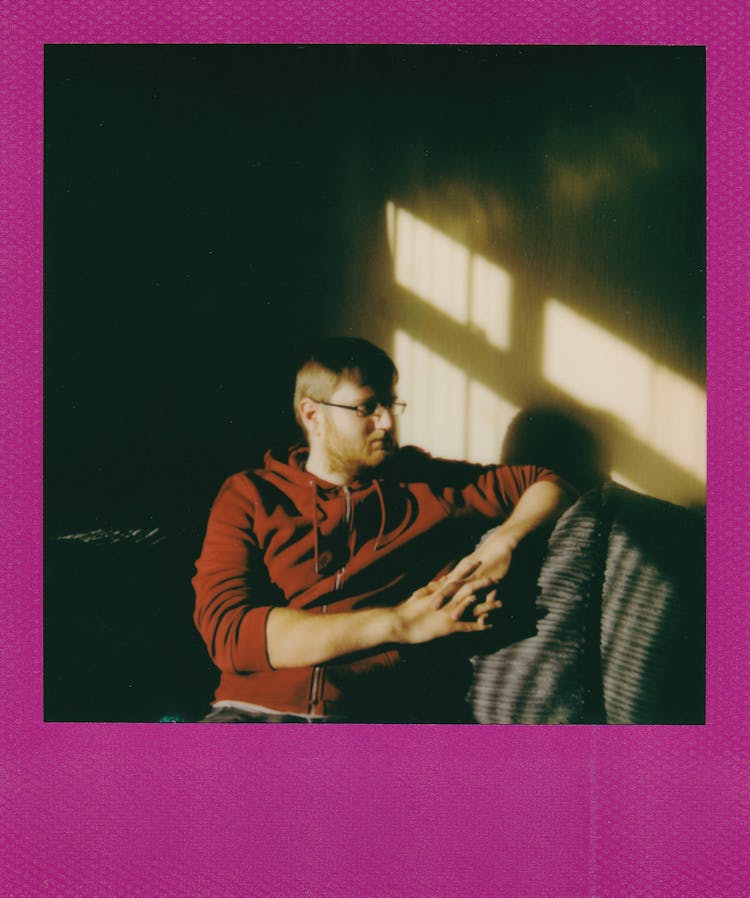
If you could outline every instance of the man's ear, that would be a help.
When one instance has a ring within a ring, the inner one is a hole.
[[[313,434],[317,434],[317,430],[319,425],[319,418],[317,404],[310,397],[303,397],[300,402],[299,407],[299,413],[302,424],[305,431],[308,435]]]

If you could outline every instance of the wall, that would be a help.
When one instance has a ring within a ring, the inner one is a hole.
[[[357,300],[341,309],[341,327],[376,335],[396,356],[402,371],[402,394],[412,401],[401,435],[439,453],[495,461],[512,417],[524,409],[531,443],[561,434],[544,428],[551,412],[565,415],[597,441],[607,474],[652,495],[688,506],[705,502],[704,130],[703,55],[701,48],[420,48],[395,61],[370,101],[353,143],[356,170],[349,173],[352,244],[347,256],[349,295]]]

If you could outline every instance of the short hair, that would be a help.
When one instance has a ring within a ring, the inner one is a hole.
[[[305,431],[299,411],[300,401],[306,397],[327,401],[343,379],[353,380],[363,386],[371,386],[379,396],[386,394],[398,378],[398,371],[392,359],[381,349],[365,339],[354,337],[332,337],[320,340],[313,346],[298,370],[296,378],[294,397],[294,412],[298,425]]]

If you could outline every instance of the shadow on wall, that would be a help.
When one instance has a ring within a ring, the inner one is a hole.
[[[570,413],[566,413],[559,408],[542,406],[525,408],[513,418],[506,432],[502,447],[501,461],[507,464],[532,463],[551,468],[561,475],[582,494],[608,481],[611,464],[609,455],[599,435],[602,429],[602,418],[585,424]]]

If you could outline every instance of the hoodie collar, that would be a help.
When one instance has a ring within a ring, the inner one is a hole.
[[[308,446],[299,444],[289,448],[285,461],[271,449],[267,452],[265,458],[265,464],[267,468],[281,474],[287,479],[302,485],[308,485],[312,483],[321,490],[328,491],[342,489],[341,485],[329,482],[309,472],[305,468],[309,453]],[[361,477],[346,485],[351,490],[361,489],[368,486],[379,479],[382,474],[379,470],[372,476]]]

